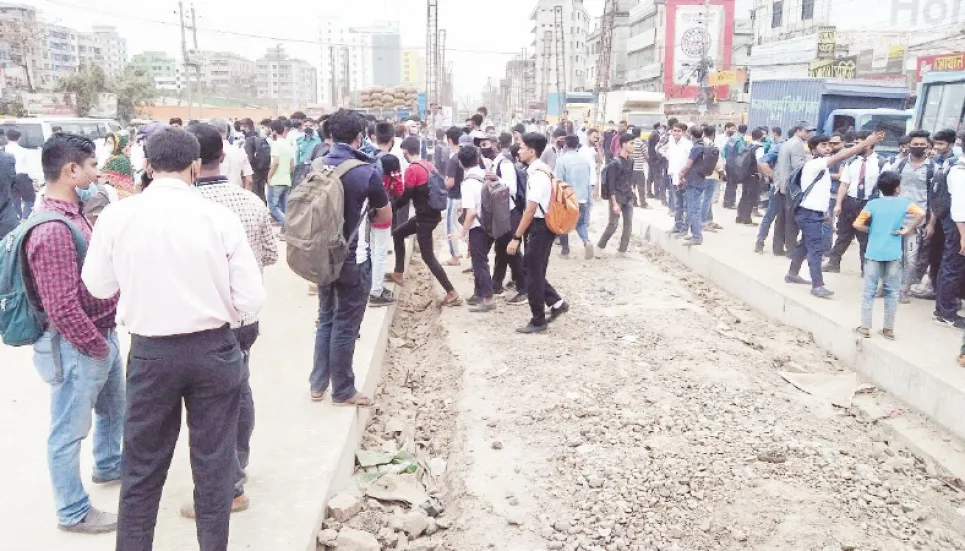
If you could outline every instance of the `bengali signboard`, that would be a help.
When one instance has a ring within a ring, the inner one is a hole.
[[[708,78],[708,86],[719,86],[742,85],[746,82],[746,69],[741,68],[723,71],[717,71],[709,73]]]
[[[25,110],[29,116],[73,116],[77,114],[72,106],[74,102],[72,94],[58,93],[22,93],[21,97]]]
[[[828,60],[814,60],[809,63],[809,77],[824,78],[853,79],[857,77],[857,70],[858,56],[849,56],[840,58]]]
[[[942,54],[938,55],[920,56],[917,59],[917,81],[921,82],[924,74],[933,71],[961,71],[965,70],[965,53],[960,53]]]
[[[817,50],[817,55],[816,59],[823,60],[830,60],[835,58],[836,42],[836,28],[833,26],[823,26],[818,29]]]

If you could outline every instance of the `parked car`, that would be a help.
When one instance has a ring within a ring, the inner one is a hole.
[[[59,131],[81,135],[93,140],[97,148],[97,153],[99,165],[111,153],[105,149],[105,139],[108,134],[120,131],[121,127],[116,121],[105,119],[77,118],[62,117],[38,117],[34,118],[10,119],[0,119],[0,131],[4,131],[9,128],[15,128],[21,132],[20,145],[29,151],[29,165],[26,173],[33,179],[35,187],[39,189],[43,184],[44,180],[41,162],[41,149],[43,144],[54,132]]]

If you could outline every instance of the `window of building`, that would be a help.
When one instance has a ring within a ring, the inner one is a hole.
[[[783,12],[783,0],[779,0],[774,2],[772,6],[772,15],[771,28],[777,28],[782,26]]]
[[[814,8],[815,0],[803,0],[802,7],[802,20],[810,20],[814,18]]]

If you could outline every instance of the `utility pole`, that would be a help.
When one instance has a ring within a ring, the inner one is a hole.
[[[427,0],[427,22],[426,55],[427,70],[426,75],[426,95],[428,103],[439,103],[439,78],[441,71],[440,64],[440,58],[438,48],[439,33],[438,24],[438,0]]]
[[[562,117],[563,106],[565,102],[566,88],[566,76],[564,24],[563,9],[563,5],[558,5],[554,7],[556,39],[555,41],[556,51],[556,62],[555,66],[556,74],[556,87],[558,95],[559,112]]]
[[[552,54],[553,40],[554,32],[547,29],[544,33],[542,58],[543,62],[542,65],[541,78],[540,95],[542,99],[544,111],[548,114],[548,104],[549,100],[548,95],[549,87],[550,65]]]
[[[203,106],[203,88],[201,74],[201,59],[195,59],[196,64],[195,66],[197,78],[197,83],[199,98],[198,115],[198,119],[202,118]],[[194,5],[192,1],[191,8],[192,30],[195,56],[199,51],[198,46],[196,18]]]
[[[602,18],[601,33],[601,50],[598,57],[597,76],[595,90],[599,107],[597,120],[603,123],[606,119],[606,104],[610,89],[610,81],[612,66],[611,62],[613,35],[615,25],[616,9],[616,0],[605,0],[604,13]]]
[[[705,113],[710,110],[713,103],[713,91],[709,84],[709,74],[710,70],[713,66],[713,61],[710,57],[710,31],[711,7],[710,0],[704,0],[704,12],[703,16],[704,36],[705,40],[703,44],[701,58],[697,70],[700,91],[697,98],[698,112]]]
[[[179,8],[179,15],[181,35],[181,40],[183,63],[183,70],[184,84],[187,89],[188,119],[192,119],[192,108],[193,100],[192,96],[191,79],[189,71],[185,24],[183,1],[179,0],[178,4]]]
[[[276,98],[276,115],[281,115],[281,104],[280,106],[281,98],[280,96],[281,92],[281,66],[282,46],[280,42],[276,46],[276,69],[275,86],[276,88],[275,92]]]
[[[339,105],[336,99],[337,88],[336,81],[336,62],[335,49],[333,45],[329,44],[330,77],[330,99],[333,110]]]

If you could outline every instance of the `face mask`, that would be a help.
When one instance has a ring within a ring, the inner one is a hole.
[[[86,202],[92,199],[98,192],[98,190],[92,182],[85,188],[75,188],[78,197],[81,202]]]
[[[916,158],[920,158],[924,156],[926,151],[927,147],[923,146],[916,146],[912,147],[909,147],[909,151],[912,156]]]
[[[481,148],[481,152],[484,157],[490,159],[494,159],[496,155],[496,153],[494,149],[490,148]]]
[[[963,149],[960,145],[955,145],[953,148],[953,152],[954,156],[958,157],[963,155]]]

